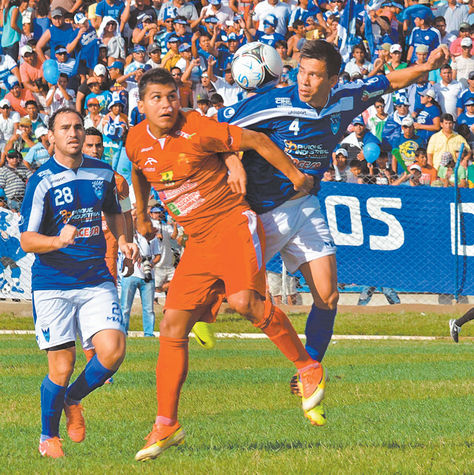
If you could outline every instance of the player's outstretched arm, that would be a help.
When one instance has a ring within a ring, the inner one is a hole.
[[[157,230],[152,226],[151,219],[148,214],[148,204],[151,186],[141,171],[133,165],[131,177],[136,200],[137,230],[144,237],[149,240],[153,239],[155,237]]]
[[[309,193],[314,186],[314,182],[312,177],[301,172],[294,164],[290,157],[285,153],[269,138],[265,134],[246,129],[242,129],[241,150],[254,150],[272,165],[283,173],[293,183],[295,190]]]
[[[386,76],[390,83],[392,92],[405,87],[417,81],[422,75],[439,68],[449,60],[449,53],[446,46],[443,45],[432,51],[426,62],[420,65],[415,65],[404,69],[392,71]]]
[[[23,250],[28,253],[43,254],[61,249],[73,244],[77,233],[76,227],[66,224],[62,229],[58,236],[47,236],[36,232],[28,231],[22,233],[20,239],[20,243]]]

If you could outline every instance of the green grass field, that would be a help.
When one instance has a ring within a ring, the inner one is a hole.
[[[449,340],[396,342],[339,341],[330,345],[325,362],[330,377],[326,402],[328,425],[321,428],[313,427],[303,418],[298,399],[290,394],[288,385],[293,369],[268,341],[219,340],[215,351],[202,350],[193,340],[190,345],[190,372],[182,394],[180,420],[187,434],[186,445],[168,450],[158,460],[137,464],[132,457],[144,444],[143,438],[151,428],[156,410],[154,371],[158,346],[157,339],[129,339],[127,356],[112,386],[107,385],[91,394],[84,402],[88,434],[83,444],[75,444],[68,440],[63,420],[61,424],[66,459],[46,460],[40,457],[37,448],[40,427],[39,387],[46,371],[45,355],[38,351],[33,336],[0,336],[0,473],[120,473],[207,474],[424,473],[473,473],[474,417],[474,357],[471,325],[464,326],[458,346]],[[338,316],[337,333],[367,333],[370,328],[380,334],[447,334],[447,316],[387,315]],[[251,331],[252,327],[233,315],[225,315],[216,326],[218,331]],[[7,328],[12,317],[1,315],[0,328]],[[303,315],[292,317],[299,331],[304,322]],[[83,369],[85,358],[79,354],[78,369]],[[139,330],[139,322],[135,317],[132,327]]]

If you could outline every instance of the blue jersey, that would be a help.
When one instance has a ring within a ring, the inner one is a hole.
[[[300,100],[297,85],[284,88],[275,88],[267,92],[255,95],[229,107],[218,110],[218,120],[265,133],[283,150],[290,155],[300,170],[313,176],[315,181],[314,194],[319,190],[319,182],[330,165],[333,150],[342,139],[348,126],[354,118],[371,105],[386,92],[390,85],[386,76],[375,76],[366,80],[337,85],[331,92],[327,103],[320,111]],[[252,209],[261,214],[275,208],[296,194],[292,184],[284,175],[252,150],[244,153],[243,163],[248,175],[247,199]]]
[[[460,95],[457,100],[456,108],[460,108],[464,110],[462,111],[465,111],[465,103],[470,99],[474,98],[474,91],[471,91],[470,88],[466,88]]]
[[[417,58],[416,51],[416,47],[419,46],[424,45],[428,47],[428,54],[439,46],[441,41],[439,31],[433,28],[429,28],[424,30],[416,26],[412,31],[407,44],[410,46],[413,46],[414,50],[413,54],[411,58],[411,62],[415,62]]]
[[[22,219],[20,232],[30,231],[49,236],[57,236],[66,224],[76,226],[78,233],[74,244],[59,250],[36,255],[32,270],[32,290],[60,290],[75,289],[94,286],[107,281],[114,282],[105,264],[105,254],[106,244],[102,229],[101,211],[112,214],[121,213],[116,194],[114,172],[106,163],[84,156],[82,165],[77,169],[69,169],[59,164],[53,157],[40,167],[28,182],[21,211]]]

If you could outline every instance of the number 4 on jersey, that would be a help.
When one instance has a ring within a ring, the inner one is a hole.
[[[297,118],[293,120],[289,126],[289,130],[293,132],[295,136],[298,135],[298,134],[300,130],[299,123],[299,119]]]

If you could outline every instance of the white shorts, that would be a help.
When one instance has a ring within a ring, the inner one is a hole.
[[[158,288],[162,287],[163,284],[172,280],[173,277],[175,272],[175,268],[173,267],[164,267],[162,268],[155,268],[155,287]]]
[[[272,210],[260,215],[264,227],[266,244],[265,261],[268,262],[275,254],[279,252],[289,272],[293,273],[303,264],[325,256],[335,254],[336,248],[328,226],[320,211],[319,201],[315,195],[309,195],[293,200],[289,200]]]
[[[47,349],[70,342],[74,342],[78,335],[84,349],[94,348],[91,339],[97,332],[107,329],[116,329],[125,333],[122,314],[115,285],[111,282],[106,282],[97,286],[79,289],[63,290],[39,290],[33,292],[33,313],[35,321],[36,340],[40,349]]]

